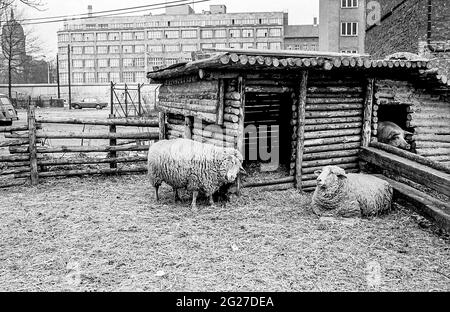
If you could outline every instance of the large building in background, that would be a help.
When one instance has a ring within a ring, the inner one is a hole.
[[[167,8],[166,14],[137,16],[95,17],[66,23],[63,30],[58,31],[58,52],[61,84],[68,83],[68,46],[71,46],[71,83],[106,83],[110,81],[129,83],[146,81],[146,72],[156,67],[171,65],[181,61],[190,61],[192,52],[210,48],[248,48],[280,50],[285,48],[285,29],[288,25],[288,14],[284,12],[228,13],[225,5],[211,5],[210,10],[197,13],[189,5]],[[301,48],[303,38],[308,36],[295,37],[288,28],[290,42],[296,41],[298,43],[289,46]],[[318,47],[309,43],[311,39],[307,38],[309,48]],[[88,6],[91,13],[92,7]]]
[[[294,50],[315,51],[319,50],[319,26],[317,23],[317,18],[314,18],[314,23],[311,25],[289,25],[285,26],[284,37],[284,48],[287,50]]]
[[[365,54],[364,42],[365,38],[366,18],[365,8],[366,0],[320,0],[319,17],[319,50],[322,51]]]

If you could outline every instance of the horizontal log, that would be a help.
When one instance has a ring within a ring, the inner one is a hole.
[[[67,177],[70,176],[94,175],[99,174],[119,174],[138,173],[147,172],[147,167],[141,167],[139,168],[125,168],[109,169],[111,168],[105,169],[96,169],[74,170],[55,171],[47,172],[38,172],[39,178],[45,178],[63,176]]]
[[[225,100],[234,100],[236,101],[241,100],[241,96],[239,92],[229,92],[225,93]]]
[[[13,169],[8,169],[0,170],[0,176],[12,175],[21,173],[26,172],[30,172],[30,165],[23,167],[17,167]]]
[[[274,185],[278,184],[291,183],[295,181],[294,177],[290,176],[292,177],[287,177],[283,178],[273,179],[265,181],[255,182],[244,182],[242,183],[242,187],[247,188],[258,187]]]
[[[450,148],[450,142],[439,142],[421,141],[415,141],[414,144],[416,148]]]
[[[127,151],[148,151],[149,146],[143,145],[137,145],[133,146],[69,146],[47,147],[37,147],[37,153],[76,153],[99,152],[110,152],[117,151],[115,152]],[[28,153],[28,147],[10,147],[9,150],[12,154]]]
[[[185,124],[181,125],[169,124],[167,124],[167,129],[170,130],[174,130],[178,132],[184,133],[185,129]]]
[[[16,140],[6,141],[0,142],[0,147],[6,147],[13,146],[24,145],[29,143],[29,140],[27,139],[18,139],[20,140]]]
[[[392,146],[387,144],[381,143],[371,143],[370,146],[397,155],[430,167],[439,170],[449,173],[450,173],[450,169],[448,172],[445,167],[440,164],[425,157],[418,155],[412,153]]]
[[[322,159],[337,158],[342,157],[357,156],[359,153],[359,149],[354,149],[350,150],[330,151],[319,152],[315,153],[304,154],[303,159],[303,161],[316,160]]]
[[[6,132],[19,131],[27,131],[28,129],[28,125],[22,125],[20,126],[12,126],[0,127],[0,133]]]
[[[305,111],[326,111],[335,110],[333,111],[342,110],[360,110],[364,107],[362,103],[354,103],[344,104],[338,103],[336,104],[307,104],[305,109],[307,110]]]
[[[17,186],[21,186],[27,184],[29,181],[29,179],[10,179],[12,180],[4,181],[0,181],[0,188],[5,188]]]
[[[124,163],[143,162],[147,161],[148,157],[146,156],[134,156],[132,157],[128,157],[106,158],[69,158],[47,159],[42,159],[37,161],[38,165],[45,166],[58,166],[67,165],[88,164],[92,164],[115,163]]]
[[[308,88],[308,93],[323,93],[327,94],[332,93],[343,93],[354,92],[359,93],[363,92],[363,91],[362,87],[358,87],[352,86],[353,87],[345,86],[333,86],[319,87],[320,83],[316,81],[317,82],[310,82],[315,85],[317,86],[312,86]],[[325,81],[322,85],[328,85]],[[344,85],[346,84],[343,80],[342,83]],[[336,81],[335,84],[339,83],[339,81]]]
[[[135,133],[106,133],[102,134],[98,133],[90,133],[84,132],[86,133],[64,132],[52,132],[36,131],[36,138],[49,139],[128,139],[151,140],[159,140],[159,134],[155,132],[156,133],[147,133],[143,132]]]
[[[348,157],[342,157],[329,159],[317,160],[313,160],[303,161],[302,166],[304,167],[302,168],[315,167],[321,166],[336,165],[343,164],[353,162],[357,162],[359,157],[355,156],[350,156]]]
[[[336,130],[354,128],[361,128],[362,126],[362,122],[353,122],[349,123],[333,123],[314,125],[306,125],[305,128],[305,132],[329,130]]]
[[[357,117],[362,116],[362,110],[352,110],[350,111],[310,111],[305,113],[305,115],[307,119],[314,118],[324,118],[345,117]]]
[[[6,168],[10,168],[23,167],[28,166],[30,165],[30,161],[28,160],[26,161],[20,161],[14,162],[10,162],[6,164]]]
[[[190,100],[184,100],[186,101],[178,100],[177,102],[175,98],[173,101],[164,100],[160,99],[159,106],[159,107],[164,108],[186,109],[190,110],[191,111],[195,111],[207,113],[216,113],[217,107],[217,101],[214,103],[207,105],[196,104],[192,104]]]
[[[179,114],[185,116],[191,116],[196,117],[203,120],[215,123],[217,118],[216,119],[216,114],[208,113],[201,112],[188,109],[183,109],[168,107],[161,107],[161,110],[167,113],[172,113]]]
[[[363,138],[359,135],[355,136],[344,136],[340,137],[324,138],[305,140],[304,145],[305,147],[312,146],[333,144],[346,143],[357,142],[361,142],[361,138]]]
[[[450,119],[422,119],[416,118],[409,121],[407,121],[406,126],[411,128],[426,127],[434,128],[439,127],[446,127],[450,129]]]
[[[199,137],[212,138],[221,141],[225,140],[223,141],[234,143],[236,139],[236,137],[235,136],[223,135],[225,134],[215,132],[197,129],[193,129],[193,134],[199,136]]]
[[[347,170],[354,169],[358,169],[359,167],[359,165],[357,161],[351,161],[353,162],[343,163],[336,164],[341,168]],[[302,174],[311,174],[318,170],[322,170],[324,166],[325,165],[318,165],[320,166],[306,168],[302,168]]]
[[[449,166],[448,165],[444,165],[443,162],[447,162],[450,161],[450,155],[441,155],[437,156],[426,156],[426,158],[434,161],[439,163],[447,168],[449,168]]]
[[[418,154],[424,156],[430,156],[449,155],[450,153],[450,148],[416,148],[417,155]]]
[[[183,120],[175,119],[168,118],[167,123],[167,125],[176,125],[183,126],[185,125],[185,121],[184,117]]]
[[[358,92],[347,92],[345,93],[308,93],[307,97],[312,99],[321,98],[334,98],[338,99],[357,98],[362,98],[362,93]]]
[[[234,143],[227,142],[222,140],[218,140],[211,138],[207,138],[196,135],[194,135],[193,134],[192,139],[198,142],[210,144],[217,146],[226,147],[234,147]]]
[[[7,163],[14,162],[29,161],[29,155],[9,155],[5,156],[0,156],[0,162],[9,162]]]
[[[326,118],[319,118],[313,119],[315,118],[309,118],[305,120],[305,125],[314,125],[325,124],[346,123],[361,122],[362,124],[362,113],[361,116],[353,117],[346,117]]]
[[[96,125],[103,125],[107,126],[111,125],[122,126],[147,127],[159,127],[159,122],[155,119],[122,119],[124,118],[116,119],[106,119],[102,120],[88,119],[66,118],[50,118],[36,117],[36,122],[42,123],[63,124],[73,124]]]
[[[361,147],[361,142],[355,142],[351,143],[348,143],[332,144],[313,146],[307,146],[304,148],[304,152],[305,156],[307,154],[323,152],[327,152],[344,150],[359,149],[360,145]]]
[[[422,126],[415,129],[415,134],[437,134],[450,135],[450,127],[445,127],[439,128],[441,127],[434,127],[430,126],[428,127]]]
[[[412,138],[415,141],[420,141],[439,142],[450,142],[450,135],[443,135],[425,134],[414,134]]]
[[[280,191],[287,190],[295,188],[295,183],[293,182],[289,182],[287,183],[283,183],[271,185],[256,187],[255,187],[258,191],[262,192],[275,191]]]
[[[345,104],[343,103],[348,104],[352,103],[357,104],[363,104],[364,100],[363,98],[307,98],[306,104]]]
[[[361,159],[386,170],[392,171],[393,173],[411,180],[417,183],[422,184],[444,194],[450,194],[450,174],[434,169],[416,162],[384,151],[370,147],[368,148],[362,148],[360,155]]]
[[[245,88],[245,92],[248,93],[289,93],[293,92],[293,89],[288,87],[278,86],[266,86],[258,85],[260,86],[252,85],[253,86],[247,85]]]
[[[307,132],[303,135],[305,140],[316,139],[324,138],[337,137],[348,136],[357,135],[361,134],[361,128],[355,128],[351,129],[341,129],[331,130],[321,131],[311,132]]]

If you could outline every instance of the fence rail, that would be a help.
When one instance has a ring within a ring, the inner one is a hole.
[[[0,133],[4,134],[5,140],[0,140],[0,148],[8,149],[9,155],[0,155],[0,188],[25,184],[37,185],[42,178],[102,174],[123,174],[145,172],[147,169],[145,165],[147,158],[145,153],[150,146],[144,142],[158,141],[160,137],[159,123],[158,118],[143,117],[134,119],[100,119],[56,118],[36,117],[34,104],[29,102],[26,125],[5,127],[0,127]],[[70,131],[66,132],[60,131],[55,131],[53,125],[82,125],[105,126],[108,131],[91,133]],[[82,139],[105,140],[108,144],[92,146],[76,146],[68,145],[65,140],[71,141],[75,139]],[[44,146],[43,143],[49,140],[64,140],[64,145]],[[105,157],[88,156],[84,153],[107,153]],[[128,128],[128,132],[118,132],[118,127]],[[140,152],[145,154],[130,155],[129,152]],[[63,154],[63,158],[57,158],[57,154]],[[101,169],[102,164],[110,167]],[[134,132],[133,127],[139,129]],[[66,157],[68,154],[73,157]]]

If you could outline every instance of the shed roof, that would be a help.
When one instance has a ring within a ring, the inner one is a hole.
[[[284,50],[278,51],[247,49],[249,50],[229,49],[211,49],[209,53],[198,54],[194,61],[175,64],[158,70],[147,73],[147,77],[155,81],[161,81],[182,76],[191,75],[202,70],[209,70],[238,71],[242,70],[294,72],[307,69],[322,71],[355,70],[371,72],[375,71],[387,74],[404,70],[409,75],[446,88],[450,88],[450,81],[438,68],[433,68],[428,59],[418,58],[412,60],[392,55],[385,59],[372,59],[367,55],[309,51],[290,51]]]

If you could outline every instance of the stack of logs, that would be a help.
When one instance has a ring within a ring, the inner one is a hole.
[[[364,91],[361,83],[353,79],[342,80],[338,79],[325,81],[322,77],[309,77],[306,105],[304,144],[304,153],[302,161],[302,188],[305,192],[314,190],[316,185],[316,176],[314,172],[328,165],[337,165],[349,172],[359,172],[358,155],[361,144],[362,134]],[[294,138],[296,139],[297,128],[296,121],[296,103],[293,107],[294,115],[292,122],[294,126]],[[295,154],[293,153],[291,161],[291,169],[295,168]],[[292,141],[293,146],[296,146],[296,140]]]
[[[167,139],[172,139],[183,138],[185,135],[185,117],[182,115],[180,115],[169,113],[167,115],[166,131]]]

